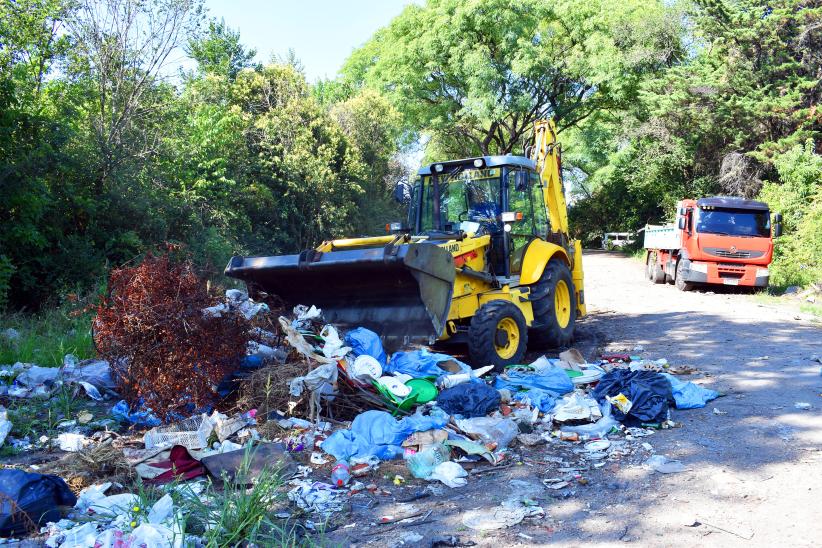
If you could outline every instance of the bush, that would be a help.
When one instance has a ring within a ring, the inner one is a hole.
[[[781,212],[784,216],[784,236],[778,239],[775,245],[771,281],[774,286],[805,285],[822,280],[822,185],[822,156],[814,152],[813,142],[809,141],[803,146],[799,144],[776,158],[774,162],[782,184],[769,182],[764,185],[759,198],[768,203],[772,212]]]
[[[175,261],[166,254],[158,257],[149,254],[138,267],[115,269],[110,276],[108,296],[99,305],[94,323],[94,338],[101,356],[110,361],[121,395],[132,406],[144,405],[166,419],[174,413],[189,414],[193,409],[216,403],[216,387],[225,376],[238,368],[248,341],[249,323],[239,314],[225,314],[220,317],[206,317],[201,310],[216,303],[216,299],[208,294],[205,281],[195,273],[190,259]]]

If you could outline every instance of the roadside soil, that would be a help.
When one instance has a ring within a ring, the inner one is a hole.
[[[644,278],[644,264],[618,254],[587,252],[585,256],[586,293],[590,315],[578,324],[579,347],[592,362],[599,352],[624,350],[651,359],[666,358],[672,366],[691,366],[699,372],[682,378],[719,391],[724,395],[701,409],[673,411],[673,419],[682,427],[660,431],[631,443],[631,452],[598,468],[580,456],[580,444],[558,442],[531,448],[514,448],[509,467],[478,466],[465,487],[450,489],[436,482],[436,494],[411,502],[429,516],[410,524],[377,525],[380,516],[399,514],[400,501],[424,490],[430,483],[412,478],[401,461],[380,464],[379,477],[364,478],[364,483],[377,482],[386,494],[351,497],[351,513],[332,520],[323,544],[371,546],[430,546],[434,536],[457,536],[462,543],[474,542],[479,546],[537,546],[541,545],[608,546],[625,543],[640,546],[822,546],[822,375],[822,328],[791,308],[757,303],[748,295],[716,289],[681,292],[671,285],[654,285]],[[527,497],[544,508],[545,518],[527,519],[513,527],[480,533],[463,526],[463,514],[475,510],[490,513],[511,496]],[[688,471],[670,474],[655,473],[642,465],[653,453],[682,461]],[[579,479],[563,490],[545,489],[541,480],[557,476],[566,463],[580,468]],[[407,480],[399,487],[389,481],[397,473]],[[797,401],[811,404],[807,411],[795,407]]]

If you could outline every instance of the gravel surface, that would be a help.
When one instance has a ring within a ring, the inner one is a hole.
[[[558,442],[514,451],[513,463],[505,468],[478,467],[482,474],[469,476],[467,487],[452,489],[436,483],[436,493],[411,503],[430,516],[411,524],[376,525],[380,516],[399,513],[398,501],[426,489],[428,482],[412,479],[401,462],[381,464],[378,483],[388,494],[352,497],[352,511],[326,539],[329,544],[381,546],[429,546],[437,535],[460,537],[459,542],[487,546],[590,545],[688,546],[822,546],[822,375],[822,328],[788,306],[761,305],[745,294],[720,290],[681,292],[669,285],[654,285],[643,278],[643,263],[615,254],[590,252],[585,255],[586,291],[590,316],[578,325],[580,350],[590,359],[596,350],[626,350],[653,359],[666,357],[672,366],[690,365],[700,372],[684,378],[725,394],[702,409],[674,411],[673,420],[682,425],[630,442],[624,455],[603,461],[585,460],[578,444]],[[545,509],[545,518],[529,518],[511,527],[481,533],[465,527],[462,520],[466,512],[490,513],[510,497],[527,498]],[[653,453],[682,461],[687,471],[669,474],[655,473],[642,465]],[[562,475],[567,467],[582,469],[566,489],[546,489],[541,480]],[[399,488],[381,477],[402,474],[408,481]],[[800,401],[811,405],[807,411],[794,406]]]

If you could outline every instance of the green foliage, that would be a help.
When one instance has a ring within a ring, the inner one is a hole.
[[[223,19],[219,21],[213,20],[209,22],[207,33],[200,37],[189,40],[187,52],[198,64],[198,69],[204,73],[214,73],[234,80],[240,71],[251,66],[251,62],[256,54],[255,50],[246,50],[240,41],[240,35],[238,31],[233,30],[226,25]]]
[[[433,136],[436,152],[449,155],[505,153],[517,150],[537,119],[553,117],[560,127],[570,127],[597,111],[624,106],[635,97],[637,86],[647,71],[663,66],[680,53],[676,25],[671,25],[661,1],[647,0],[585,2],[580,0],[470,0],[430,0],[423,6],[411,5],[351,56],[343,70],[348,85],[372,87],[386,93],[402,114],[408,129]]]
[[[774,159],[780,182],[768,182],[763,187],[759,197],[770,204],[772,211],[783,213],[784,234],[775,247],[771,278],[772,284],[780,288],[792,285],[805,285],[822,281],[822,186],[822,156],[814,153],[813,142],[809,141],[804,145],[797,145]]]

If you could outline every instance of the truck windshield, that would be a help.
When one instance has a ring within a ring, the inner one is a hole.
[[[698,209],[697,232],[737,236],[770,237],[770,218],[768,210],[702,208]]]
[[[440,229],[448,231],[458,230],[463,221],[476,222],[489,228],[498,223],[501,209],[500,194],[500,185],[501,169],[497,168],[487,169],[464,169],[454,175],[444,174],[439,177]],[[431,176],[423,176],[422,181],[422,197],[421,228],[424,233],[435,228],[434,215],[433,185]]]

